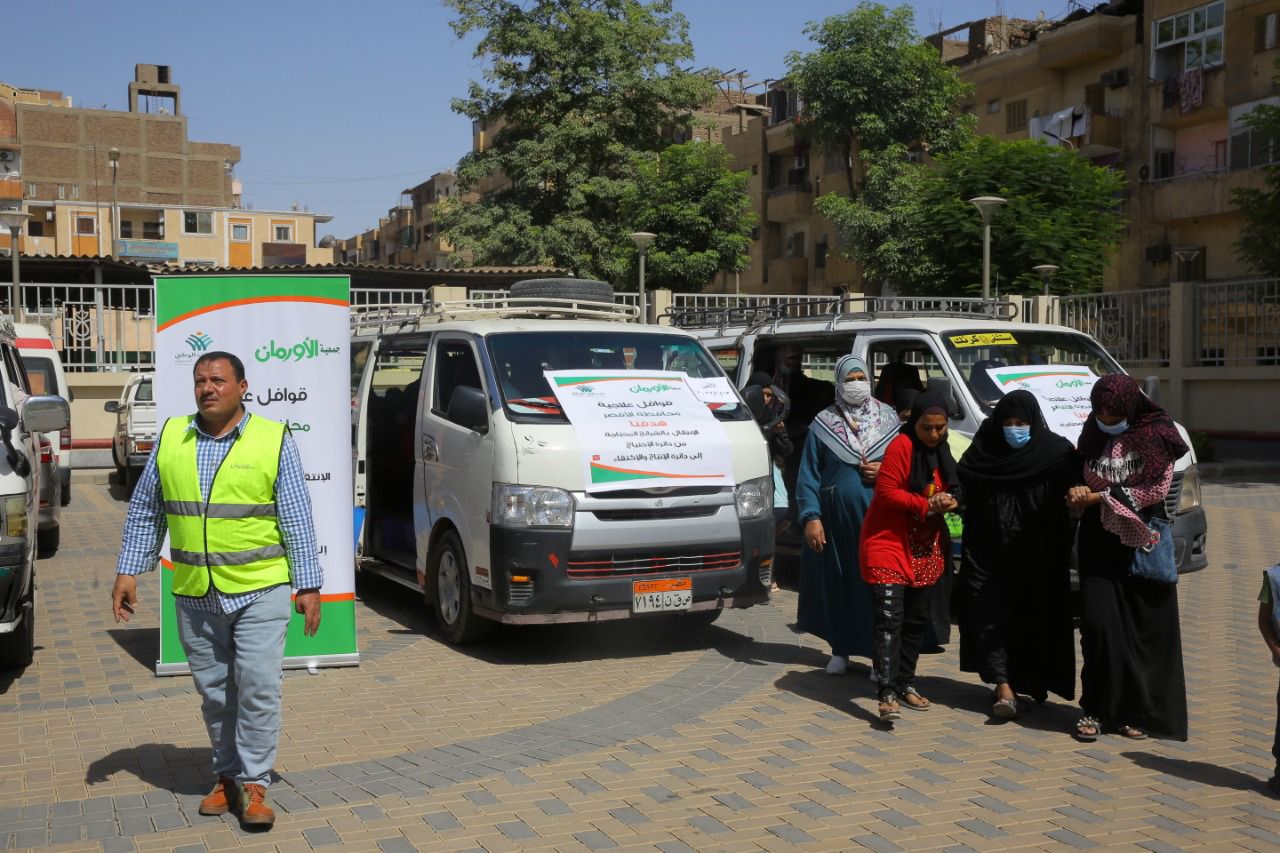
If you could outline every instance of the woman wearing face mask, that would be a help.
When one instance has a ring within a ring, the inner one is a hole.
[[[1083,427],[1078,446],[1084,461],[1084,485],[1072,488],[1067,498],[1071,507],[1082,511],[1078,547],[1081,590],[1082,710],[1087,714],[1078,721],[1075,734],[1081,740],[1094,740],[1106,726],[1131,739],[1143,739],[1150,732],[1182,741],[1187,740],[1187,712],[1176,585],[1130,575],[1136,547],[1152,547],[1160,537],[1148,521],[1161,513],[1172,481],[1174,462],[1189,450],[1167,413],[1143,394],[1135,379],[1121,373],[1102,377],[1091,390],[1092,413]]]
[[[886,450],[862,532],[861,561],[863,579],[871,585],[873,612],[873,677],[878,686],[880,718],[887,723],[900,718],[900,702],[913,710],[927,710],[931,703],[914,688],[915,671],[925,627],[929,619],[933,586],[949,563],[950,544],[943,515],[958,508],[955,464],[947,444],[947,400],[940,394],[925,392],[916,398],[909,420]]]
[[[898,432],[898,417],[891,407],[872,399],[865,363],[850,355],[837,361],[835,376],[839,381],[836,403],[819,413],[812,422],[799,465],[795,495],[805,546],[802,553],[797,628],[825,639],[833,651],[826,671],[834,675],[846,672],[849,655],[870,656],[870,596],[859,572],[858,545],[862,524],[886,447]]]
[[[1069,559],[1071,548],[1071,520],[1064,500],[1070,487],[1079,482],[1079,459],[1070,441],[1049,430],[1035,396],[1018,389],[1001,398],[957,466],[965,498],[963,552],[956,603],[959,613],[961,671],[978,673],[983,681],[994,686],[992,716],[1008,720],[1018,716],[1017,694],[1025,694],[1042,703],[1050,691],[1070,701],[1075,697],[1075,642],[1070,601]]]

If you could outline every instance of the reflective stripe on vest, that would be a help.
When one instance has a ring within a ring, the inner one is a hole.
[[[201,495],[196,456],[197,432],[191,425],[193,417],[169,419],[161,431],[157,460],[175,570],[173,594],[201,598],[212,585],[221,592],[235,595],[289,582],[288,564],[277,519],[274,495],[285,428],[281,423],[251,415],[214,474],[207,502]]]

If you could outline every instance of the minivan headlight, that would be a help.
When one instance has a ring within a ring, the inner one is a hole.
[[[1201,480],[1196,465],[1192,465],[1184,472],[1177,510],[1180,513],[1188,511],[1201,505]]]
[[[735,495],[738,518],[743,519],[757,518],[771,513],[773,506],[773,481],[771,475],[746,481],[737,486]]]
[[[533,486],[522,486],[498,483],[494,484],[492,514],[492,524],[505,527],[554,527],[569,528],[573,526],[574,502],[572,495],[567,491],[553,487]]]
[[[5,536],[21,538],[26,536],[28,528],[27,499],[25,495],[11,495],[4,498],[3,503],[3,523]]]

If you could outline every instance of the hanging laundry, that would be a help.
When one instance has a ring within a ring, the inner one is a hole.
[[[1185,72],[1181,77],[1179,88],[1179,102],[1181,114],[1187,114],[1203,105],[1203,73],[1202,68],[1197,66]]]
[[[1074,138],[1086,136],[1089,132],[1091,120],[1089,108],[1084,105],[1080,105],[1074,108],[1072,125],[1070,135]]]

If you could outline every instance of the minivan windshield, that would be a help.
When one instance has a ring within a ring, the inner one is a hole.
[[[1040,365],[1066,365],[1086,367],[1099,377],[1123,371],[1119,365],[1097,342],[1085,335],[1070,331],[1027,330],[1010,327],[1009,331],[976,330],[944,333],[941,337],[948,353],[972,394],[986,414],[990,414],[996,403],[1004,393],[988,371],[995,368]]]
[[[492,363],[500,385],[505,408],[512,420],[519,422],[567,422],[544,375],[544,371],[592,369],[599,370],[663,370],[683,372],[694,379],[725,376],[718,364],[698,341],[683,336],[622,331],[585,331],[581,332],[516,332],[495,334],[486,338]],[[742,405],[714,409],[716,417],[725,420],[745,420],[751,416]]]

